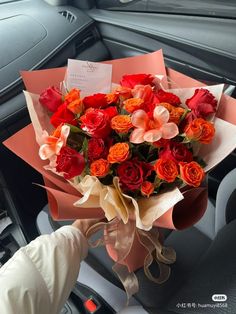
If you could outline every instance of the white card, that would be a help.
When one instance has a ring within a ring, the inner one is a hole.
[[[97,93],[107,93],[111,92],[112,69],[112,65],[87,61],[83,61],[71,59],[68,59],[67,75],[66,80],[66,85],[69,90],[73,88],[78,88],[81,92],[81,96],[83,97]]]

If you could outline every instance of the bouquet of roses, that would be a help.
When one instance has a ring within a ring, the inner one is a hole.
[[[114,186],[124,193],[136,199],[159,194],[164,189],[185,184],[196,187],[200,185],[204,178],[204,162],[195,153],[194,149],[197,143],[209,144],[213,139],[215,131],[213,123],[207,120],[216,112],[217,100],[207,89],[196,89],[194,95],[182,104],[180,98],[174,94],[160,89],[155,84],[155,77],[149,74],[137,74],[133,75],[124,75],[121,80],[121,85],[109,94],[99,93],[81,98],[79,90],[74,88],[63,95],[57,88],[50,87],[41,93],[39,101],[48,111],[51,123],[55,129],[50,135],[45,133],[43,138],[44,142],[40,147],[39,152],[40,159],[50,159],[48,168],[67,179],[80,184],[86,176],[92,176],[94,181],[106,186]]]
[[[82,88],[77,88],[71,84],[69,75],[59,89],[61,78],[66,70],[53,70],[57,75],[50,77],[49,82],[57,86],[47,87],[42,79],[52,70],[39,71],[37,83],[33,89],[40,90],[39,94],[24,92],[39,148],[35,145],[31,126],[26,127],[5,144],[40,172],[44,177],[52,214],[56,219],[95,218],[107,217],[107,222],[100,222],[89,229],[88,237],[100,229],[104,229],[104,237],[94,244],[102,243],[106,245],[108,253],[116,262],[114,269],[122,280],[129,295],[137,291],[138,287],[133,271],[140,267],[144,267],[144,271],[151,280],[159,283],[165,281],[171,273],[168,264],[175,262],[175,250],[163,246],[156,226],[181,229],[192,225],[200,219],[207,207],[207,195],[204,181],[205,172],[222,160],[235,148],[235,143],[231,142],[232,136],[236,134],[236,127],[218,118],[213,119],[220,101],[223,85],[194,88],[192,81],[189,88],[168,89],[162,78],[155,75],[157,73],[165,76],[163,58],[158,53],[128,59],[128,64],[135,63],[137,67],[135,74],[125,74],[123,68],[116,66],[116,59],[113,65],[117,84],[119,71],[124,75],[119,77],[120,83],[111,90],[104,88],[107,75],[99,80],[95,74],[86,80],[87,76],[99,67],[93,63],[80,65],[86,69],[86,75],[82,77]],[[159,69],[151,65],[155,72],[137,74],[138,69],[148,68],[146,60],[159,57]],[[154,278],[148,269],[154,259],[160,267],[160,277]],[[223,132],[227,129],[230,135],[227,140],[222,141]],[[136,58],[146,58],[144,62],[137,63]],[[85,94],[84,81],[90,85]],[[25,141],[24,147],[18,144],[23,137]],[[96,78],[100,83],[100,89],[96,85]],[[195,209],[191,210],[194,201]],[[73,73],[73,81],[77,74]],[[132,280],[126,280],[130,275]]]

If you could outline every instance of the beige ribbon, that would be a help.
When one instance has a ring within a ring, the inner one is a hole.
[[[109,222],[100,222],[90,227],[86,234],[90,246],[94,248],[99,246],[108,244],[114,247],[117,254],[116,262],[113,267],[113,271],[117,274],[125,289],[127,296],[127,304],[132,295],[138,292],[139,288],[138,280],[134,272],[129,272],[128,267],[123,264],[130,253],[132,246],[134,242],[135,236],[142,245],[147,250],[147,254],[144,260],[144,271],[148,279],[154,282],[160,284],[168,280],[170,273],[170,267],[167,265],[174,263],[176,259],[175,251],[171,248],[165,247],[160,243],[158,229],[151,229],[150,231],[146,231],[136,228],[135,221],[130,219],[129,219],[127,225],[117,218],[116,218]],[[153,262],[156,262],[160,271],[159,277],[154,277],[150,271],[150,267]],[[104,235],[94,241],[91,239],[97,232],[102,230]]]

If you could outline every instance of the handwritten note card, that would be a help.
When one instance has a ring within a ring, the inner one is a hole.
[[[82,97],[96,93],[109,93],[111,90],[112,68],[112,65],[86,61],[75,60],[69,59],[68,64],[67,72],[66,83],[68,89],[77,88],[81,90]]]

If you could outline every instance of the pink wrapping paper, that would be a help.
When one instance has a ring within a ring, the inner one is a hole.
[[[48,188],[49,201],[53,218],[57,220],[61,220],[79,218],[100,218],[104,217],[103,211],[98,208],[76,208],[72,205],[77,198],[80,198],[80,194],[68,183],[62,178],[42,168],[46,164],[38,156],[38,147],[35,141],[35,135],[31,125],[18,132],[4,143],[7,147],[33,167],[44,176],[46,184]],[[135,57],[110,61],[107,63],[112,63],[114,68],[113,78],[116,82],[121,75],[127,73],[139,73],[141,72],[166,75],[180,87],[202,86],[203,84],[180,73],[170,69],[165,69],[162,58],[163,58],[161,50],[153,53]],[[192,225],[201,218],[205,211],[207,203],[207,193],[206,188],[199,188],[197,189],[190,189],[185,192],[185,199],[172,208],[163,215],[155,222],[155,226],[164,227],[174,229],[182,229]],[[50,85],[59,86],[59,84],[64,78],[65,72],[65,68],[59,68],[55,69],[27,72],[22,72],[25,85],[28,91],[34,93],[39,93]],[[219,107],[218,116],[223,119],[236,124],[236,101],[228,96],[223,96]],[[195,199],[194,206],[196,210],[189,206],[189,200]],[[26,145],[21,145],[23,141]]]
[[[38,145],[35,140],[34,129],[33,131],[32,123],[15,134],[4,142],[4,145],[39,172],[44,178],[45,183],[48,194],[49,201],[52,217],[56,220],[63,220],[81,218],[103,218],[104,214],[101,208],[77,208],[73,206],[73,203],[81,197],[78,191],[72,187],[69,183],[64,180],[64,178],[54,174],[42,168],[48,163],[40,159],[38,155]]]

